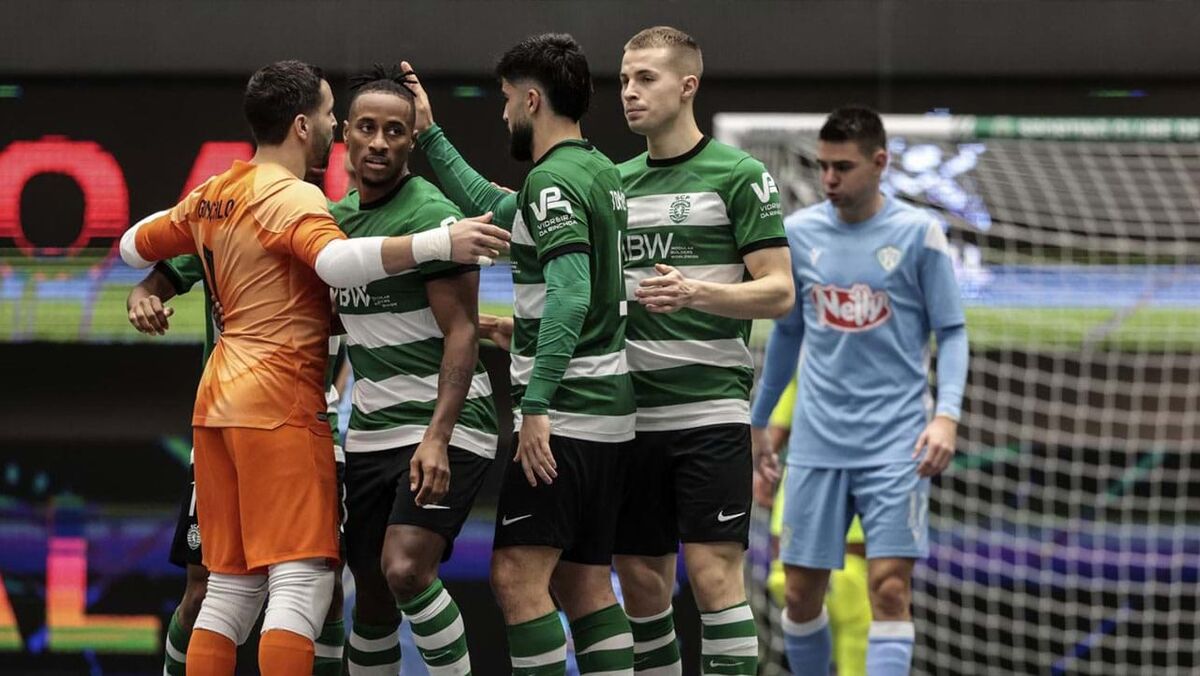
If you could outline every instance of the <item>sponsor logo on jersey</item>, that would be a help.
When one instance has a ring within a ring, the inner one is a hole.
[[[831,285],[815,285],[811,294],[819,322],[823,325],[845,332],[857,332],[871,330],[886,322],[892,313],[888,295],[883,291],[873,291],[868,284],[854,284],[848,290]]]
[[[689,195],[678,195],[669,207],[669,217],[672,223],[679,224],[685,221],[690,213],[691,203]]]
[[[823,250],[817,247],[811,247],[809,255],[811,265],[816,266],[819,260],[823,253]]]
[[[876,251],[876,259],[886,272],[890,272],[896,268],[900,261],[902,256],[901,250],[894,246],[889,245],[881,248]]]
[[[665,236],[659,232],[654,234],[627,234],[625,241],[625,250],[624,254],[625,260],[635,262],[645,259],[664,261],[668,256],[671,250],[673,239],[675,233],[667,233]]]
[[[540,221],[545,219],[550,209],[563,209],[568,214],[573,215],[573,210],[570,203],[562,198],[561,190],[557,187],[549,187],[542,190],[539,195],[539,199],[538,203],[530,203],[530,207],[535,215],[536,219]]]
[[[778,189],[774,179],[770,176],[768,172],[763,172],[759,183],[753,184],[751,186],[761,203],[766,204],[770,198],[771,193],[778,194]]]

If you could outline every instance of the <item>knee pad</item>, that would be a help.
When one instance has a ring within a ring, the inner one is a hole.
[[[334,584],[334,575],[324,559],[307,559],[276,564],[268,568],[267,584],[269,597],[262,629],[263,633],[276,629],[287,630],[314,640],[319,636],[332,596]]]
[[[211,573],[208,580],[207,590],[194,626],[198,629],[205,629],[225,636],[238,645],[244,643],[257,619],[267,593],[267,577],[263,575],[235,575]]]

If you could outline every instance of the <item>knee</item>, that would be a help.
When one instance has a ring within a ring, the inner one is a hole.
[[[653,566],[644,564],[636,560],[617,560],[617,568],[623,591],[628,596],[646,600],[653,599],[670,599],[673,591],[673,579]]]
[[[318,636],[328,610],[334,587],[334,574],[322,560],[309,559],[275,564],[270,567],[268,575],[269,599],[263,625],[263,632],[275,629],[283,629],[314,639]]]
[[[909,580],[900,575],[890,575],[872,581],[870,590],[871,604],[875,612],[876,619],[884,620],[902,618],[908,614],[911,600],[911,588]]]
[[[790,617],[794,620],[800,622],[810,621],[817,618],[824,606],[827,578],[814,576],[789,575],[785,585],[785,603]]]
[[[207,579],[201,579],[195,580],[189,579],[177,610],[177,619],[185,629],[190,629],[194,624],[207,593]]]
[[[411,558],[400,558],[396,560],[387,562],[384,568],[384,575],[392,595],[399,601],[408,601],[428,588],[436,576],[436,568],[430,571]]]

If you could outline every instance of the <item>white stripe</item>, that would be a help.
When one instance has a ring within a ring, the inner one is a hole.
[[[454,641],[463,636],[464,630],[464,625],[460,614],[451,624],[439,631],[426,637],[418,636],[414,631],[413,638],[417,646],[427,651],[437,650],[453,643]]]
[[[343,656],[343,646],[331,646],[322,644],[318,642],[314,642],[314,656],[317,658],[336,659],[340,660]]]
[[[397,631],[384,637],[376,639],[367,639],[352,631],[349,640],[349,645],[359,651],[373,653],[386,651],[399,645],[399,632]]]
[[[745,276],[745,264],[734,264],[675,266],[685,278],[710,282],[730,284],[742,282]],[[625,268],[624,273],[627,299],[636,299],[634,292],[641,280],[659,276],[654,267]]]
[[[399,425],[395,427],[378,430],[358,430],[350,429],[347,434],[345,446],[347,453],[356,453],[386,450],[420,443],[428,427],[421,425]],[[498,442],[498,436],[460,425],[455,427],[449,444],[488,459],[494,458]]]
[[[632,648],[634,644],[631,633],[621,633],[598,642],[581,651],[577,651],[577,655],[583,655],[598,651],[619,650]]]
[[[640,407],[637,412],[637,430],[646,432],[669,431],[718,424],[749,424],[749,402],[741,399],[722,399],[655,407]]]
[[[513,284],[514,300],[513,316],[517,318],[534,319],[540,319],[543,315],[545,300],[546,284]]]
[[[628,198],[628,229],[681,225],[679,226],[705,226],[728,225],[730,221],[724,201],[717,192],[697,192],[693,193],[675,193]],[[682,208],[676,210],[677,216],[686,212],[686,216],[677,224],[672,218],[672,205],[681,200],[688,204],[686,210]]]
[[[673,606],[669,604],[664,611],[650,616],[642,617],[627,616],[630,622],[636,624],[643,624],[653,622],[665,618],[673,613]]]
[[[692,365],[703,365],[719,367],[735,367],[754,368],[753,359],[745,343],[740,339],[730,339],[700,340],[627,340],[626,347],[631,371],[650,371]]]
[[[433,401],[438,398],[438,374],[421,377],[405,374],[399,374],[380,381],[364,380],[355,381],[352,400],[355,408],[364,413],[372,413],[393,406],[409,402],[422,402]],[[486,372],[474,375],[466,399],[472,399],[492,396],[492,388],[488,376]]]
[[[797,622],[789,619],[786,608],[780,610],[780,621],[784,634],[797,637],[802,637],[810,635],[822,629],[828,625],[828,614],[826,608],[822,607],[821,612],[818,617],[808,621],[802,622]]]
[[[349,676],[396,676],[400,670],[401,662],[397,661],[389,664],[370,666],[359,665],[355,663],[352,660],[348,662],[348,672]]]
[[[563,645],[538,655],[523,657],[511,656],[511,661],[513,669],[520,668],[531,668],[566,661],[566,647],[565,643]]]
[[[168,657],[174,661],[180,663],[186,663],[186,653],[180,651],[173,645],[168,634],[167,640],[165,642],[165,651]]]
[[[513,219],[512,242],[515,244],[530,246],[535,246],[535,243],[528,228],[523,219],[523,216],[520,209],[517,209]]]
[[[550,410],[549,415],[552,435],[601,443],[619,443],[632,440],[635,434],[636,415],[614,416],[591,415]],[[519,410],[514,410],[514,431],[519,432],[521,424],[522,415]]]
[[[426,622],[432,619],[450,605],[452,598],[446,590],[442,589],[438,596],[421,611],[415,614],[405,614],[412,624],[418,624]],[[428,649],[429,646],[422,645],[420,640],[414,632],[414,640],[419,645]]]
[[[753,657],[758,657],[758,637],[742,637],[727,639],[702,639],[702,654],[710,656]]]
[[[471,672],[471,665],[468,653],[463,655],[460,659],[450,664],[440,666],[426,665],[427,670],[431,676],[464,676]]]
[[[676,635],[673,630],[665,635],[648,641],[638,642],[634,643],[634,653],[646,653],[666,646],[676,641]]]
[[[340,349],[343,337],[340,335],[331,335],[328,341],[328,352],[329,356],[336,356]]]
[[[872,621],[869,627],[868,638],[873,639],[915,640],[915,626],[913,622],[897,621]]]
[[[563,376],[563,380],[570,379],[622,375],[629,372],[625,349],[615,352],[596,356],[571,358]],[[535,358],[511,354],[510,377],[513,384],[528,385],[534,366]]]
[[[748,605],[739,605],[719,612],[702,613],[701,616],[702,625],[711,626],[732,624],[747,621],[753,621],[753,613],[751,609]]]
[[[384,347],[402,345],[443,336],[430,308],[403,313],[379,313],[366,315],[340,314],[343,324],[347,330],[348,344],[374,349]]]

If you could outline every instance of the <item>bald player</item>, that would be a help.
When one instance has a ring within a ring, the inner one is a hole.
[[[251,77],[244,96],[244,110],[258,147],[254,157],[203,183],[173,209],[141,221],[123,235],[120,248],[124,262],[139,268],[182,253],[200,253],[208,289],[224,310],[224,330],[202,376],[193,415],[197,504],[205,564],[212,574],[187,653],[188,674],[234,674],[236,645],[245,640],[269,591],[258,662],[264,676],[311,673],[314,641],[331,598],[334,577],[329,563],[338,561],[338,513],[331,433],[325,420],[324,377],[330,317],[329,287],[362,285],[433,259],[472,263],[506,250],[507,233],[479,219],[405,237],[347,239],[331,217],[320,189],[301,181],[307,167],[326,165],[335,127],[332,92],[319,69],[296,60],[269,64]]]

